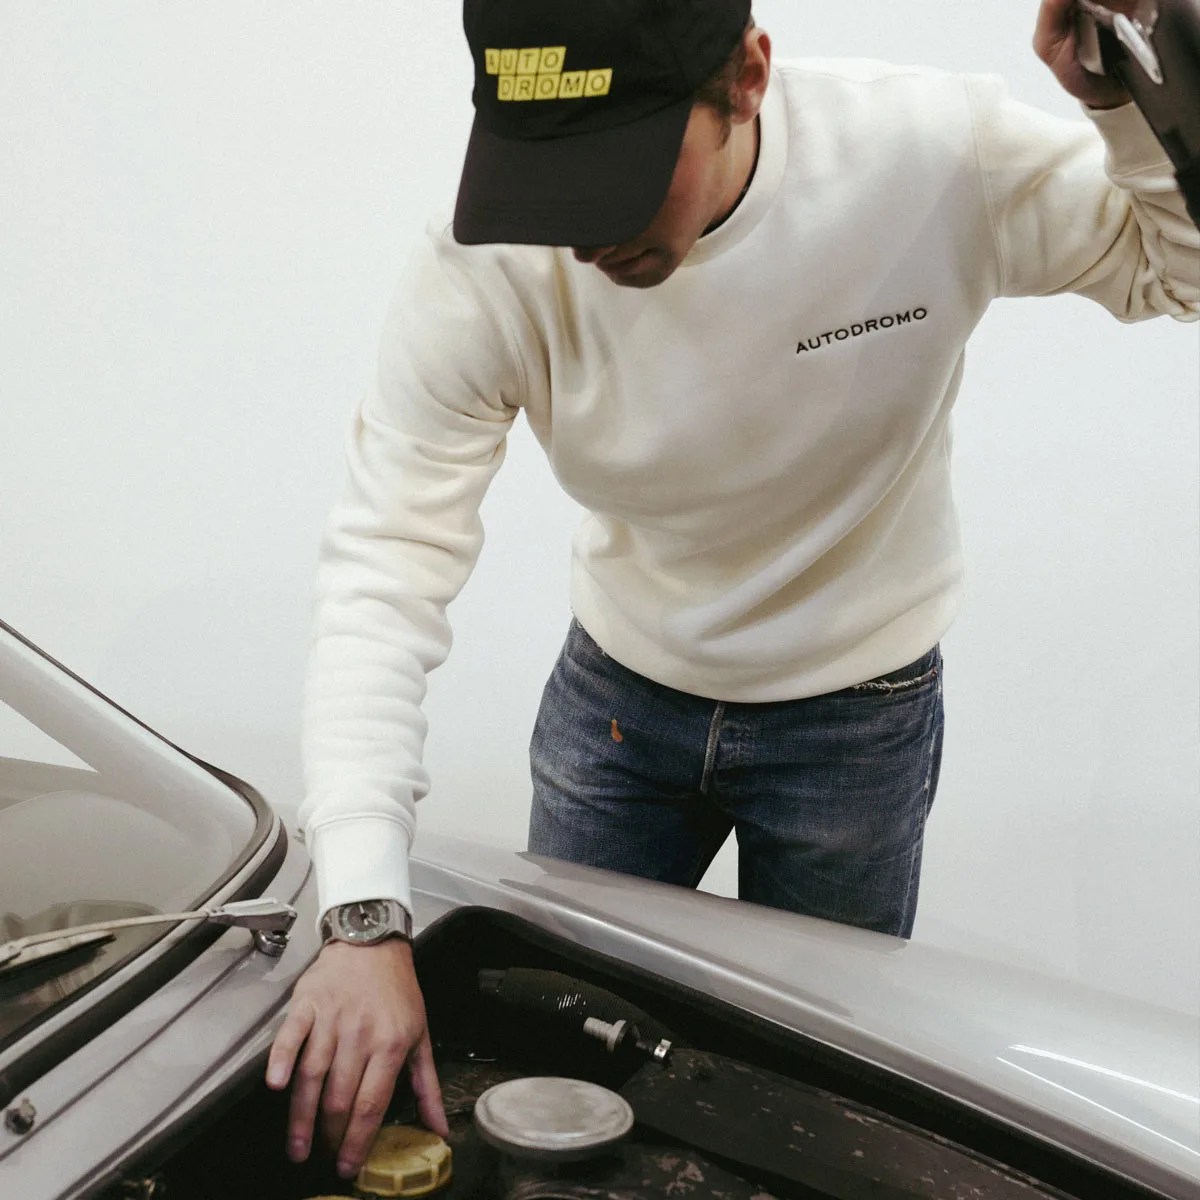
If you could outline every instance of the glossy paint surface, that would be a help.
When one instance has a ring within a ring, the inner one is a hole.
[[[412,875],[419,928],[461,904],[480,904],[505,910],[588,947],[660,974],[914,1080],[1074,1154],[1176,1198],[1200,1195],[1200,1028],[1194,1017],[1116,997],[1047,975],[718,897],[453,838],[423,834],[415,848]]]

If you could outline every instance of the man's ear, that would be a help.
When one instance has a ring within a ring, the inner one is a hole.
[[[747,30],[743,35],[746,52],[745,64],[732,91],[736,110],[733,116],[734,123],[739,124],[752,120],[761,109],[770,75],[771,49],[770,37],[765,30],[755,26]]]

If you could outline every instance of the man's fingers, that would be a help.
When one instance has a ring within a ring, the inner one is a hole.
[[[1036,47],[1042,46],[1049,47],[1074,38],[1078,11],[1076,0],[1043,0],[1038,16],[1034,43]],[[1141,0],[1098,0],[1102,7],[1112,12],[1134,17],[1141,7]]]
[[[342,1029],[337,1046],[337,1053],[326,1079],[320,1105],[322,1129],[330,1150],[336,1153],[351,1122],[364,1075],[369,1065],[370,1045],[354,1032]]]
[[[316,1116],[326,1076],[333,1058],[336,1043],[331,1033],[318,1027],[311,1034],[295,1074],[289,1111],[288,1154],[292,1161],[303,1161],[309,1153]]]
[[[1038,15],[1033,43],[1034,50],[1040,58],[1049,63],[1073,40],[1075,32],[1075,0],[1043,0]]]
[[[290,1014],[273,1047],[267,1072],[273,1085],[291,1075],[292,1087],[287,1153],[295,1161],[303,1161],[310,1153],[318,1114],[345,1171],[351,1173],[360,1166],[381,1123],[401,1069],[410,1057],[422,1114],[430,1127],[448,1133],[432,1058],[421,993],[415,976],[410,943],[394,940],[366,949],[335,942],[327,944],[299,982],[292,1002],[297,1012]]]
[[[365,1160],[391,1100],[399,1067],[390,1057],[377,1055],[367,1063],[338,1152],[338,1171],[345,1179],[355,1175]]]
[[[267,1085],[277,1091],[287,1086],[297,1057],[312,1027],[313,1014],[309,1006],[293,1003],[281,1028],[274,1041],[268,1060],[266,1079]]]
[[[1042,0],[1033,43],[1034,52],[1050,69],[1068,94],[1091,108],[1100,109],[1117,107],[1129,102],[1131,98],[1120,82],[1103,74],[1090,72],[1080,60],[1080,42],[1076,25],[1076,6],[1074,0]],[[1134,11],[1142,0],[1105,0],[1103,7],[1115,12]]]
[[[409,1057],[409,1069],[411,1086],[418,1103],[418,1111],[425,1126],[443,1138],[449,1135],[448,1123],[446,1118],[430,1040],[427,1032],[414,1048]]]

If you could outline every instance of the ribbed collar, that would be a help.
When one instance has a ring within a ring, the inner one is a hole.
[[[708,262],[738,243],[749,234],[763,217],[775,198],[785,173],[788,143],[788,113],[783,81],[776,71],[772,70],[760,113],[758,164],[749,188],[737,207],[724,222],[711,232],[700,238],[681,264],[681,268]]]

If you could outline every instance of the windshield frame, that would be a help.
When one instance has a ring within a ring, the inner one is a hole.
[[[164,923],[155,935],[121,952],[91,979],[23,1024],[20,1030],[0,1046],[0,1109],[9,1106],[19,1093],[126,1014],[191,963],[228,930],[207,922]],[[0,636],[8,636],[56,672],[235,793],[250,806],[254,826],[242,849],[208,889],[194,901],[197,908],[260,897],[286,857],[288,842],[285,827],[260,793],[240,779],[192,755],[166,739],[0,619]]]

